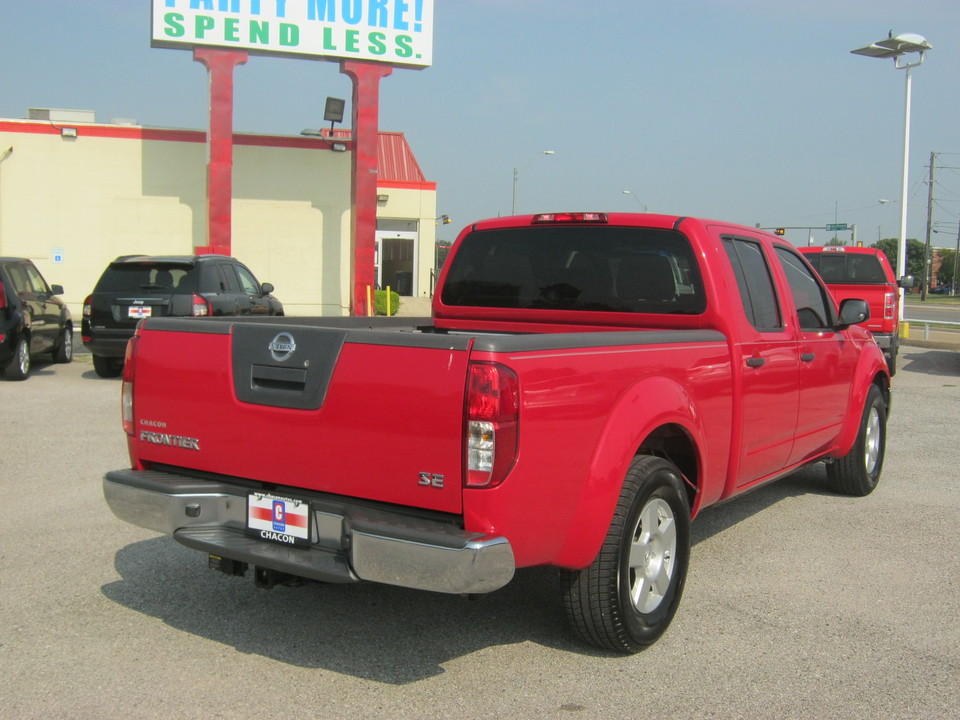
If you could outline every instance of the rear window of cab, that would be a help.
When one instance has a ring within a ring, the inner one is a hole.
[[[692,315],[704,313],[706,302],[702,280],[689,240],[676,230],[595,225],[546,225],[474,231],[465,238],[454,256],[442,291],[441,300],[444,305],[549,310],[569,310]]]
[[[804,253],[805,257],[817,271],[825,282],[829,284],[888,284],[894,281],[887,276],[885,268],[878,256],[874,254],[858,253],[822,252],[820,253]]]

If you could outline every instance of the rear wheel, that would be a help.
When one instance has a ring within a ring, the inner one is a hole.
[[[882,468],[885,450],[886,428],[886,409],[880,389],[875,385],[871,385],[866,400],[856,441],[848,454],[826,465],[829,483],[837,492],[854,496],[866,496],[874,490],[879,480]]]
[[[13,355],[4,367],[5,376],[12,380],[25,380],[30,372],[31,362],[29,351],[29,344],[26,337],[21,337],[18,341]]]
[[[894,376],[896,372],[898,349],[898,343],[896,335],[894,335],[889,348],[883,352],[888,366],[889,375]]]
[[[639,456],[631,464],[605,541],[592,565],[580,571],[564,571],[562,577],[562,603],[572,628],[581,639],[605,649],[623,653],[634,653],[655,642],[667,629],[678,607],[684,585],[689,555],[690,510],[687,496],[678,470],[672,463],[654,456]]]
[[[122,373],[123,367],[123,363],[122,359],[101,356],[97,355],[93,355],[93,363],[95,371],[100,377],[107,378],[112,378],[117,377]]]

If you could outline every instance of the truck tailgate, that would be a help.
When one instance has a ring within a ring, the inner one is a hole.
[[[147,320],[139,341],[134,377],[134,455],[145,465],[161,464],[264,482],[452,513],[461,512],[463,412],[470,339],[408,332],[339,329],[295,324]]]

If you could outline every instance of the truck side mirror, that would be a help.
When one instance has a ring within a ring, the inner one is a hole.
[[[906,289],[910,289],[915,287],[915,280],[914,276],[907,275],[900,278],[898,282],[899,287]]]
[[[839,329],[843,330],[852,325],[864,322],[870,318],[869,306],[867,302],[860,299],[851,298],[843,301],[840,306],[839,315]]]

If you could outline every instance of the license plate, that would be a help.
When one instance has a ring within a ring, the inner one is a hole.
[[[133,318],[144,318],[152,316],[152,306],[128,306],[128,317]]]
[[[265,493],[249,493],[248,498],[247,528],[254,535],[268,541],[291,545],[305,545],[310,543],[310,516],[309,503],[302,500]]]

